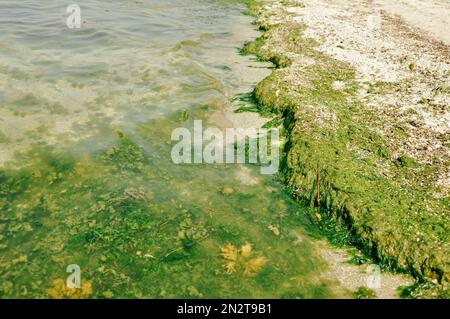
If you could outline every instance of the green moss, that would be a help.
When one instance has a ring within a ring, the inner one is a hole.
[[[139,170],[143,165],[145,161],[145,156],[142,148],[141,148],[128,138],[123,138],[123,133],[121,134],[122,138],[117,146],[115,146],[108,150],[105,155],[105,159],[111,162],[120,169]]]
[[[412,285],[413,286],[406,287],[401,290],[401,297],[407,299],[450,299],[450,295],[448,289],[439,284],[427,281],[419,281]]]
[[[364,287],[359,287],[353,294],[356,299],[377,299],[377,297],[376,293],[372,290],[368,288]]]
[[[246,10],[244,11],[244,15],[245,14],[256,17],[258,13],[260,8],[261,2],[260,0],[242,0],[242,1],[246,6]]]
[[[406,155],[403,155],[398,158],[397,157],[397,162],[401,167],[412,168],[418,167],[419,165],[415,160],[410,157]]]
[[[253,93],[262,113],[271,112],[282,116],[287,137],[282,164],[284,180],[297,198],[321,209],[321,214],[328,216],[321,223],[324,230],[334,242],[342,244],[350,242],[357,245],[386,267],[411,273],[418,278],[435,279],[442,284],[448,281],[448,271],[446,259],[448,252],[445,247],[449,221],[445,201],[434,199],[434,187],[424,182],[434,169],[419,164],[409,157],[392,158],[388,142],[376,132],[377,122],[376,114],[356,100],[355,96],[359,86],[355,79],[355,71],[351,66],[316,51],[314,43],[302,38],[300,26],[290,23],[268,26],[262,22],[266,31],[263,35],[264,43],[256,42],[248,51],[266,59],[275,54],[281,56],[287,52],[299,54],[314,61],[310,64],[273,70],[272,74],[257,85]],[[370,86],[369,91],[375,94],[396,90],[400,84],[380,82]],[[332,85],[336,80],[345,83],[345,89],[335,90]],[[346,228],[348,236],[341,236],[342,231],[335,232],[334,228],[339,224]],[[385,169],[394,177],[386,178]],[[400,138],[405,137],[401,134],[396,134]]]
[[[10,141],[8,137],[2,132],[0,130],[0,143],[8,143]]]
[[[281,68],[288,67],[293,62],[289,58],[283,55],[275,54],[259,54],[265,42],[264,38],[260,37],[255,40],[256,41],[246,42],[243,47],[240,51],[241,54],[246,55],[254,54],[258,57],[259,61],[272,62],[277,68]]]
[[[400,84],[396,82],[389,82],[379,81],[375,83],[369,83],[369,87],[367,91],[370,94],[381,94],[396,90],[400,87]]]
[[[170,154],[171,145],[163,139],[181,122],[176,112],[171,119],[151,121],[141,127],[139,136],[118,137],[111,147],[75,158],[60,150],[39,147],[22,156],[29,166],[18,170],[8,168],[0,172],[0,279],[0,297],[5,298],[47,298],[54,279],[67,279],[66,266],[73,263],[80,265],[82,272],[82,282],[91,282],[93,291],[89,297],[138,298],[279,298],[288,294],[318,298],[334,296],[329,287],[319,277],[325,265],[305,239],[301,249],[293,249],[292,240],[288,235],[294,228],[301,233],[305,209],[283,194],[266,191],[278,186],[270,179],[251,188],[234,186],[235,193],[225,197],[220,191],[226,186],[235,183],[235,167],[173,165],[163,154]],[[220,247],[230,243],[237,247],[250,242],[253,250],[268,259],[267,266],[253,276],[226,273]],[[267,227],[276,223],[282,231],[282,236],[275,236]],[[143,149],[158,149],[158,152],[147,152]]]
[[[251,55],[249,54],[257,55],[257,54],[261,49],[261,48],[264,44],[264,39],[261,37],[260,37],[255,40],[246,42],[242,48],[240,49],[240,53],[244,55]]]

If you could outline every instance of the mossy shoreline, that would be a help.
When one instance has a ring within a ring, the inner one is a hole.
[[[416,297],[429,297],[448,298],[448,213],[448,198],[438,199],[433,196],[434,186],[429,183],[421,186],[418,180],[423,180],[437,168],[419,164],[405,155],[396,158],[391,155],[390,144],[373,129],[377,124],[377,117],[356,98],[359,85],[355,78],[355,70],[349,65],[326,55],[315,49],[318,44],[302,35],[304,26],[289,19],[288,14],[279,9],[266,5],[269,1],[248,1],[251,13],[263,35],[254,41],[246,43],[241,52],[245,54],[255,54],[260,60],[273,62],[275,66],[273,73],[257,85],[254,91],[254,97],[258,103],[260,112],[282,117],[286,140],[281,171],[282,178],[297,200],[306,202],[315,209],[317,222],[334,222],[345,227],[351,235],[352,242],[387,268],[412,274],[418,281],[417,289],[409,295]],[[275,4],[278,8],[288,5],[290,0]],[[335,83],[345,83],[344,89],[335,89]]]

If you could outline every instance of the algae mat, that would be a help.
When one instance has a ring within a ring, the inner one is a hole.
[[[345,226],[352,241],[385,267],[410,273],[421,282],[408,292],[411,297],[448,298],[448,225],[448,123],[445,119],[448,112],[448,76],[450,72],[445,46],[417,32],[401,33],[409,27],[385,14],[379,16],[383,28],[375,29],[367,22],[370,6],[365,3],[354,5],[330,1],[268,1],[253,1],[252,7],[263,35],[243,48],[242,53],[257,54],[260,60],[273,62],[277,69],[257,85],[253,96],[258,100],[260,113],[276,115],[275,125],[283,125],[287,138],[283,168],[284,178],[294,197],[316,208],[318,222],[326,226],[330,223]],[[423,98],[428,90],[435,92],[426,103]],[[442,109],[443,115],[430,111],[431,107]],[[337,237],[331,226],[330,238]],[[377,51],[374,47],[391,49]]]

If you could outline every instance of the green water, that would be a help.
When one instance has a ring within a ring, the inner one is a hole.
[[[264,66],[238,54],[238,49],[245,41],[257,36],[249,17],[242,14],[243,6],[239,1],[176,0],[122,1],[81,1],[83,24],[80,30],[69,30],[64,26],[65,8],[57,1],[26,0],[20,2],[0,1],[0,294],[1,298],[70,297],[99,298],[314,298],[331,297],[333,285],[320,277],[326,265],[317,256],[311,243],[307,211],[286,196],[274,178],[260,175],[258,167],[249,165],[174,165],[170,159],[172,129],[182,126],[191,127],[193,119],[202,119],[207,124],[212,115],[233,107],[237,96],[251,91],[252,86],[270,72]],[[222,249],[230,244],[238,248],[250,243],[252,252],[240,255],[233,273],[227,273]],[[61,286],[68,276],[65,268],[70,264],[79,264],[84,289],[74,293]],[[251,272],[246,272],[248,265],[257,258],[264,261]]]

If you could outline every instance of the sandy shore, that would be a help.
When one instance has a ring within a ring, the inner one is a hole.
[[[258,23],[265,32],[261,40],[247,46],[247,51],[275,64],[278,70],[256,87],[255,96],[264,110],[283,115],[288,122],[288,137],[286,183],[294,189],[293,195],[321,207],[339,221],[345,220],[370,251],[386,262],[438,285],[448,281],[448,247],[445,235],[449,217],[444,204],[450,189],[450,51],[448,31],[450,27],[450,2],[442,0],[428,1],[407,0],[403,1],[373,0],[292,0],[282,1],[267,0],[259,12]],[[334,256],[324,253],[343,285],[352,285],[350,277],[339,275],[349,270],[339,270]],[[426,296],[435,298],[440,293],[433,291]]]
[[[319,50],[337,59],[348,63],[357,69],[357,80],[361,83],[360,100],[377,112],[380,120],[376,124],[376,128],[390,143],[394,154],[405,154],[424,164],[431,164],[438,157],[440,170],[433,178],[434,184],[443,186],[441,197],[448,196],[450,187],[449,151],[446,145],[449,141],[450,131],[450,95],[448,91],[450,84],[450,47],[443,40],[447,41],[450,28],[450,19],[443,18],[450,15],[450,1],[433,1],[429,2],[413,0],[394,2],[382,0],[378,1],[359,0],[350,2],[340,0],[298,1],[303,6],[286,9],[294,15],[293,20],[306,24],[308,28],[305,35],[321,43]],[[404,87],[381,94],[372,95],[368,94],[365,83],[377,84],[377,83],[396,83]],[[394,126],[399,126],[407,132],[408,138],[395,141],[392,135]],[[414,13],[420,3],[426,3],[420,10],[421,14]]]
[[[423,31],[438,40],[443,41],[446,45],[450,45],[450,1],[446,0],[402,0],[398,1],[386,0],[373,0],[373,6],[385,11],[387,14],[400,16],[406,23]]]

